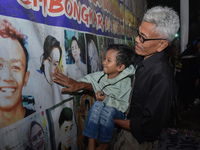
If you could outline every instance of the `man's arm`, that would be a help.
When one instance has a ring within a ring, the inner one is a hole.
[[[130,131],[130,120],[114,119],[114,123],[124,129]]]
[[[72,79],[63,74],[60,69],[56,68],[55,70],[54,68],[54,73],[51,73],[52,77],[52,81],[53,81],[59,84],[66,86],[66,87],[61,90],[63,92],[75,92],[81,90],[89,90],[93,91],[93,89],[92,84],[83,82],[79,82]]]

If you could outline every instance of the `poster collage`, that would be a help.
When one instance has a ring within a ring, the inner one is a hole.
[[[19,18],[8,15],[0,15],[0,102],[0,150],[9,150],[13,149],[20,150],[46,149],[59,150],[66,149],[77,150],[86,149],[86,140],[82,133],[89,109],[96,99],[93,95],[85,93],[79,93],[72,95],[65,93],[60,93],[63,86],[53,82],[51,79],[51,72],[53,72],[55,67],[59,67],[62,73],[75,80],[77,80],[88,74],[102,70],[102,62],[109,44],[127,44],[130,42],[125,39],[106,36],[90,32],[82,31],[75,29],[35,22],[28,19]]]

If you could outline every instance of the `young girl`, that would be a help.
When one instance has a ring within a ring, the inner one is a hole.
[[[94,150],[96,146],[95,145],[95,139],[97,139],[103,144],[100,144],[99,149],[104,149],[104,150],[108,148],[108,143],[111,140],[114,128],[114,118],[120,119],[124,119],[124,114],[127,109],[129,105],[129,97],[131,89],[131,77],[135,72],[133,65],[134,57],[134,53],[128,46],[121,44],[113,44],[115,45],[110,45],[106,53],[106,57],[104,58],[103,65],[103,71],[89,74],[79,80],[79,81],[91,83],[95,92],[96,100],[90,109],[84,129],[83,134],[89,138],[88,146],[88,150]]]

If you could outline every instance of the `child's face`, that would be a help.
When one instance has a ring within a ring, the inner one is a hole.
[[[108,74],[108,78],[111,79],[115,78],[122,70],[120,70],[120,66],[122,65],[117,65],[116,59],[117,53],[118,52],[112,49],[109,49],[106,53],[106,55],[103,62],[103,69],[104,73]]]

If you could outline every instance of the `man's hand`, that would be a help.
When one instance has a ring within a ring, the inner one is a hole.
[[[63,74],[59,68],[57,66],[54,70],[54,73],[51,73],[52,78],[52,82],[53,81],[61,85],[65,86],[66,87],[61,90],[63,92],[75,92],[79,90],[78,85],[77,86],[78,82],[70,78]]]
[[[74,80],[70,78],[63,74],[59,68],[57,67],[54,69],[54,73],[51,73],[52,81],[53,81],[61,85],[63,85],[66,87],[61,90],[63,92],[71,92],[69,93],[75,92],[82,89],[93,90],[92,85],[90,83],[80,82]]]

